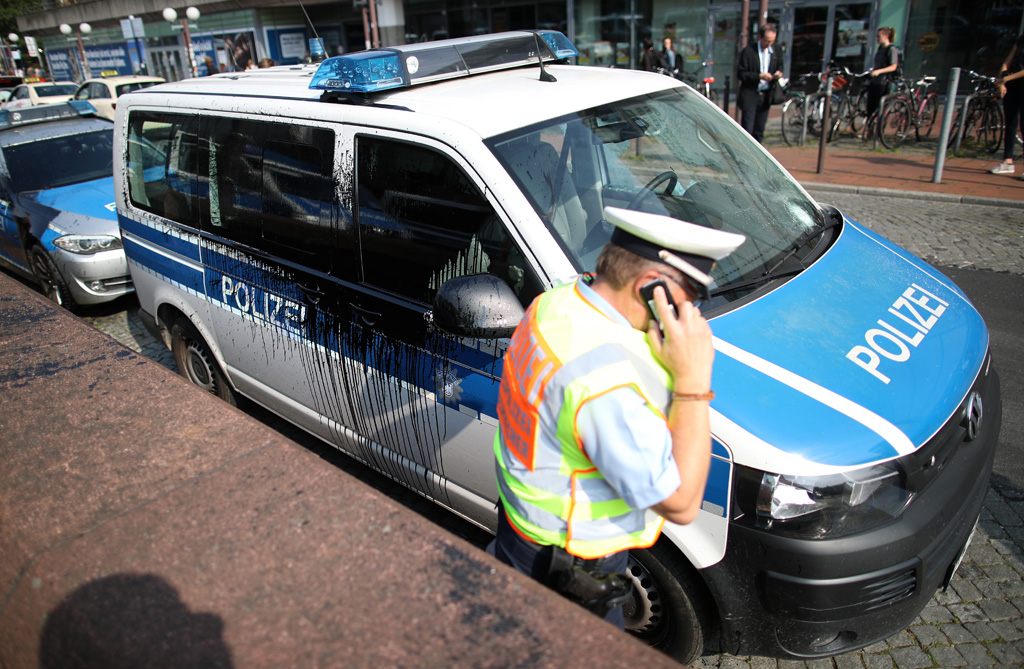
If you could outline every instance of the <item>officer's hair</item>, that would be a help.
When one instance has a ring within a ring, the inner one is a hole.
[[[644,258],[615,244],[608,242],[603,248],[597,260],[596,269],[597,275],[614,289],[619,290],[627,286],[639,276],[650,269],[656,269],[660,267],[661,263]]]

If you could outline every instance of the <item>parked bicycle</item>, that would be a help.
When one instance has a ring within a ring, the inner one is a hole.
[[[827,72],[833,76],[834,82],[833,86],[834,90],[832,116],[828,140],[831,141],[842,129],[844,125],[855,133],[862,128],[867,118],[867,89],[864,84],[871,70],[856,74],[852,73],[849,69],[844,66],[831,65]]]
[[[783,140],[789,145],[799,144],[804,133],[804,120],[806,107],[806,136],[819,137],[822,128],[823,96],[816,96],[823,86],[820,73],[814,72],[800,75],[792,79],[783,87],[787,97],[782,106],[781,128]]]
[[[673,71],[659,67],[656,71],[667,76],[671,76],[691,86],[718,106],[718,95],[712,86],[715,80],[714,76],[701,76],[706,73],[708,67],[714,64],[714,61],[703,61],[699,69],[692,72],[685,71],[685,67]]]
[[[1004,122],[1003,108],[993,78],[966,69],[962,74],[973,83],[974,89],[967,97],[964,103],[958,105],[955,111],[947,144],[947,150],[955,149],[958,136],[960,150],[979,151],[992,153],[1001,147],[1003,142]]]

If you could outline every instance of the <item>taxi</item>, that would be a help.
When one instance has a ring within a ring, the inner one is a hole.
[[[115,183],[117,213],[144,323],[171,349],[185,378],[227,401],[246,396],[461,516],[492,530],[496,527],[495,433],[499,382],[512,331],[538,293],[588,274],[612,232],[610,216],[657,216],[742,234],[747,240],[711,271],[710,298],[700,306],[714,333],[711,467],[699,516],[686,526],[667,523],[654,546],[630,552],[631,601],[625,606],[628,631],[686,664],[706,651],[797,659],[832,656],[867,646],[906,628],[957,569],[981,512],[1001,424],[1000,390],[984,321],[962,291],[941,272],[807,193],[766,150],[706,98],[679,80],[652,73],[571,65],[578,50],[557,31],[526,31],[406,45],[333,57],[321,63],[242,72],[159,85],[128,95],[116,109]]]
[[[101,77],[85,80],[74,93],[71,99],[87,101],[95,107],[99,115],[114,121],[117,98],[121,95],[166,81],[162,78],[142,75],[118,75],[116,71],[106,72]]]
[[[12,91],[9,98],[3,105],[3,110],[14,110],[39,105],[64,102],[70,99],[75,92],[76,86],[75,82],[53,81],[27,81],[15,87]]]
[[[45,296],[69,309],[110,301],[133,291],[115,214],[112,177],[112,126],[109,120],[98,118],[93,107],[84,101],[50,105],[41,105],[15,111],[0,111],[0,265],[37,282]]]

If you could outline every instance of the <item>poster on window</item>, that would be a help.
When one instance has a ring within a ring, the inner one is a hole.
[[[868,42],[867,32],[868,28],[866,20],[838,20],[837,42],[835,57],[839,58],[860,56],[864,54],[865,47]]]
[[[236,32],[206,34],[192,37],[193,47],[200,76],[217,73],[242,71],[255,67],[259,57],[256,47],[255,35],[253,31],[240,31]]]

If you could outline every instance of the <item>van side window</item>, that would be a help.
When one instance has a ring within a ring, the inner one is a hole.
[[[204,204],[204,228],[215,234],[271,253],[315,270],[329,271],[339,233],[338,208],[333,176],[335,136],[333,130],[308,126],[225,118],[207,119],[206,173],[202,181],[207,185],[208,199]]]
[[[128,124],[127,163],[128,194],[132,204],[144,210],[192,227],[197,227],[197,199],[196,176],[197,142],[196,129],[199,122],[195,116],[150,112],[132,112]]]
[[[440,285],[451,278],[477,273],[489,273],[505,281],[526,305],[540,292],[540,283],[489,203],[456,163],[440,152],[410,143],[360,135],[356,142],[358,218],[364,282],[419,302],[429,303]]]

